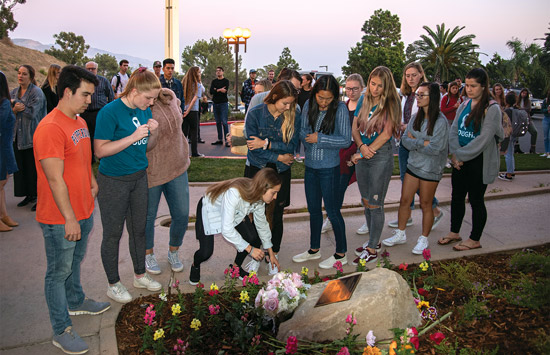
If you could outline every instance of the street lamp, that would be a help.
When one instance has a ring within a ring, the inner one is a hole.
[[[244,51],[246,54],[247,43],[247,39],[251,37],[251,32],[248,28],[242,29],[238,27],[233,30],[228,28],[223,31],[223,36],[227,41],[227,47],[229,51],[229,45],[234,45],[235,55],[235,106],[234,111],[239,111],[238,106],[238,77],[239,73],[238,60],[239,45],[244,44]]]

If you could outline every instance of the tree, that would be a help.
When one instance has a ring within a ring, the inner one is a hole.
[[[98,74],[107,78],[110,79],[119,72],[119,65],[115,57],[106,53],[103,54],[97,53],[94,57],[90,59],[98,64]]]
[[[453,79],[457,77],[462,77],[472,68],[479,65],[479,53],[475,51],[480,47],[472,42],[476,35],[471,34],[458,37],[459,32],[463,30],[465,26],[459,27],[458,25],[451,30],[445,28],[445,23],[436,26],[435,32],[427,26],[422,27],[429,35],[421,35],[421,39],[414,42],[407,51],[411,56],[419,59],[427,74],[431,74],[434,81],[439,82]]]
[[[266,79],[269,71],[272,70],[277,71],[277,66],[274,64],[267,64],[269,65],[264,65],[264,67],[262,68],[258,68],[257,71],[258,74],[257,75],[258,78]]]
[[[512,40],[507,41],[506,45],[512,50],[512,56],[510,60],[512,68],[512,79],[515,86],[526,85],[526,79],[529,74],[529,72],[533,70],[533,65],[537,64],[536,61],[536,57],[542,53],[541,47],[534,43],[529,44],[523,43],[517,38],[512,38]]]
[[[191,66],[199,66],[202,70],[202,82],[208,92],[212,80],[216,78],[216,67],[220,66],[224,68],[224,76],[228,79],[233,90],[230,87],[228,94],[234,93],[235,77],[235,67],[234,54],[227,47],[226,40],[222,37],[216,38],[211,38],[208,42],[205,40],[199,40],[191,46],[186,46],[182,54],[182,69],[185,73]],[[242,83],[247,78],[246,71],[242,69],[242,60],[239,55],[239,83]]]
[[[275,68],[275,77],[278,77],[279,74],[282,69],[286,68],[290,69],[299,70],[301,69],[299,65],[296,60],[292,57],[290,50],[288,47],[284,47]]]
[[[17,27],[18,23],[14,18],[12,9],[18,4],[25,4],[27,0],[1,0],[0,5],[0,39],[7,38],[8,36],[8,32],[13,31]]]
[[[51,48],[44,51],[45,53],[53,56],[69,64],[80,65],[84,64],[85,55],[90,46],[86,44],[83,36],[79,36],[72,32],[62,32],[53,35],[56,40],[56,44],[61,48],[59,50],[53,46]]]
[[[511,64],[509,60],[503,59],[498,53],[494,53],[492,59],[486,64],[485,68],[489,76],[491,83],[500,83],[508,88],[512,83],[510,79],[511,68]]]
[[[399,85],[401,77],[401,73],[404,63],[404,45],[401,39],[401,24],[398,16],[392,14],[387,10],[378,9],[374,13],[363,25],[362,30],[365,33],[362,38],[361,42],[357,42],[356,46],[351,48],[348,54],[348,58],[347,65],[341,68],[343,72],[346,76],[354,73],[359,73],[366,80],[373,69],[378,66],[383,65],[389,68],[393,74],[397,85]]]

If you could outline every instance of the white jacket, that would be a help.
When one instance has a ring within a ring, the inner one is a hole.
[[[254,223],[262,243],[263,248],[267,249],[272,247],[270,227],[265,215],[265,203],[261,201],[251,204],[241,198],[239,191],[235,188],[230,188],[220,195],[215,201],[211,201],[208,196],[204,196],[202,208],[202,216],[205,235],[212,235],[221,233],[225,239],[235,246],[240,253],[247,248],[249,244],[239,233],[235,228],[239,224],[243,221],[246,216],[252,213],[254,218]]]

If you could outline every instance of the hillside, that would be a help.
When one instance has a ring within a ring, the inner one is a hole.
[[[11,90],[17,86],[17,71],[19,66],[23,64],[28,64],[34,67],[36,71],[36,81],[40,86],[44,81],[47,76],[40,72],[47,73],[49,66],[53,63],[63,66],[67,64],[51,56],[39,51],[26,48],[12,44],[9,40],[0,40],[0,70],[6,75],[10,89]]]

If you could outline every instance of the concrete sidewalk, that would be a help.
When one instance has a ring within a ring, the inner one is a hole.
[[[10,215],[21,224],[14,231],[0,234],[0,271],[2,286],[0,293],[0,320],[3,325],[0,331],[0,354],[63,354],[51,344],[51,328],[43,291],[46,262],[42,233],[29,206],[21,208],[15,207],[21,198],[12,197],[13,185],[11,178],[6,187],[7,205]],[[430,246],[434,260],[438,260],[539,245],[550,241],[548,210],[550,206],[550,171],[518,173],[512,183],[498,180],[488,187],[486,195],[488,212],[488,219],[481,242],[484,248],[466,252],[454,252],[450,246],[438,246],[436,240],[448,232],[450,223],[450,199],[451,187],[450,176],[445,176],[441,182],[436,194],[446,215],[439,226],[430,234]],[[74,328],[90,346],[90,354],[117,354],[114,324],[122,305],[112,302],[112,308],[101,316],[72,316]],[[89,239],[88,250],[82,266],[82,283],[87,296],[102,301],[110,301],[106,295],[107,283],[100,256],[100,249],[102,230],[99,211],[96,205],[94,227]],[[299,271],[303,265],[308,267],[311,273],[318,267],[315,261],[295,265],[290,257],[309,248],[309,221],[307,212],[285,215],[285,230],[280,257],[281,267]],[[203,283],[222,282],[224,269],[232,262],[235,250],[219,236],[216,240],[214,256],[201,267]],[[167,261],[168,229],[159,225],[169,217],[167,205],[162,198],[157,220],[156,235],[156,254],[163,272],[154,278],[167,285],[170,275]],[[420,234],[421,212],[413,210],[414,225],[407,228],[408,238],[407,244],[388,249],[392,263],[419,263],[423,258],[412,254],[411,250]],[[362,207],[343,209],[346,225],[349,262],[355,258],[353,250],[367,240],[368,236],[359,236],[354,231],[364,223]],[[184,261],[184,272],[176,274],[185,291],[191,291],[192,287],[187,282],[193,253],[197,250],[198,244],[194,236],[193,224],[185,238],[180,254]],[[132,265],[127,246],[127,235],[125,231],[121,243],[119,268],[122,281],[135,298],[150,292],[132,288]],[[386,201],[386,222],[396,218],[401,185],[398,177],[391,180]],[[294,181],[292,186],[291,209],[302,209],[306,207],[303,181]],[[209,184],[190,184],[190,203],[191,215],[195,214],[196,203]],[[322,236],[321,251],[324,259],[334,253],[334,235],[330,232]],[[350,186],[345,197],[344,206],[360,205],[357,184]],[[468,207],[461,234],[466,239],[471,226],[471,211]],[[268,280],[266,269],[263,263],[258,276],[263,280]],[[391,236],[391,229],[385,226],[382,238]],[[345,273],[355,269],[351,264],[344,266]],[[333,274],[331,269],[324,274]]]

